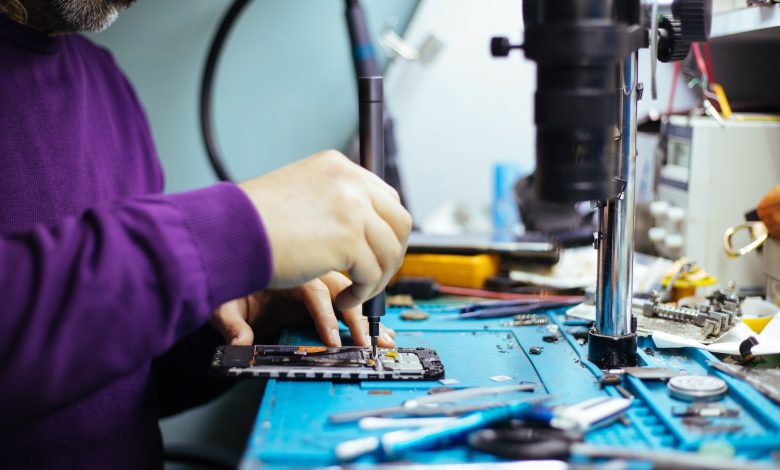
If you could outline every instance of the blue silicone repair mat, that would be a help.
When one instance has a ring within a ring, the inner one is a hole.
[[[598,382],[601,372],[585,360],[586,348],[575,340],[573,333],[585,330],[581,321],[567,319],[561,310],[546,312],[549,324],[517,327],[506,326],[508,319],[482,320],[443,319],[441,314],[433,314],[425,321],[404,321],[398,316],[402,309],[390,308],[382,323],[395,329],[397,347],[429,347],[437,351],[445,367],[446,377],[458,381],[447,386],[456,388],[531,383],[539,384],[534,392],[518,392],[513,396],[501,396],[505,399],[554,394],[553,404],[573,404],[596,396],[618,395],[614,387],[600,388]],[[651,340],[642,340],[639,354],[642,365],[664,367],[688,374],[713,374],[725,380],[729,387],[728,394],[719,403],[731,408],[740,407],[737,418],[713,418],[714,425],[739,425],[739,430],[709,432],[684,426],[682,418],[672,415],[672,408],[686,407],[690,404],[670,397],[664,382],[628,378],[623,384],[637,399],[626,414],[627,419],[590,432],[585,436],[588,443],[651,449],[669,448],[695,450],[703,445],[732,449],[737,456],[754,459],[771,466],[772,453],[780,450],[780,408],[748,385],[708,367],[706,361],[718,359],[708,353],[693,349],[653,350]],[[430,388],[443,386],[439,381],[338,383],[269,380],[242,463],[242,469],[323,466],[337,464],[333,449],[340,442],[370,435],[380,435],[382,431],[360,431],[355,423],[330,424],[328,418],[331,414],[397,405],[408,399],[425,395]],[[426,463],[493,461],[492,457],[460,447],[407,454],[405,460]],[[282,336],[282,344],[321,344],[315,337],[304,333],[290,332]],[[563,338],[555,343],[544,342],[543,337],[550,334],[549,325],[556,325]],[[539,355],[528,353],[532,346],[544,347]],[[376,463],[371,456],[356,461],[365,464]],[[348,334],[343,332],[344,343],[349,344]]]

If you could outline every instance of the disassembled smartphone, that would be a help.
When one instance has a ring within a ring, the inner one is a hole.
[[[373,359],[369,348],[352,346],[338,347],[270,345],[236,346],[225,345],[217,348],[211,366],[212,373],[216,375],[235,377],[261,377],[298,380],[323,380],[344,381],[367,380],[436,380],[444,377],[444,368],[435,350],[424,348],[408,348],[390,349],[380,348],[378,360]]]

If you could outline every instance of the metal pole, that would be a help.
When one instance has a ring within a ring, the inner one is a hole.
[[[616,198],[601,204],[599,208],[599,230],[595,237],[595,244],[598,251],[598,263],[595,334],[590,335],[589,358],[603,368],[615,367],[635,362],[636,338],[632,330],[632,292],[633,238],[635,203],[635,174],[637,107],[638,92],[637,87],[637,64],[638,54],[634,51],[621,64],[621,110],[620,143],[621,147],[618,174],[623,187]]]

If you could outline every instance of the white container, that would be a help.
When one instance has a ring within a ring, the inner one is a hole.
[[[766,299],[780,307],[780,241],[771,237],[763,244],[762,263],[763,270],[767,278],[767,286]]]

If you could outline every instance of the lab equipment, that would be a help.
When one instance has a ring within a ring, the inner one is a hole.
[[[655,96],[655,60],[670,61],[686,57],[691,41],[704,41],[708,37],[711,17],[711,2],[707,0],[641,1],[609,2],[597,0],[526,1],[523,5],[525,43],[521,46],[512,45],[507,38],[494,38],[490,46],[494,56],[507,56],[511,49],[522,48],[527,57],[537,62],[537,85],[535,115],[537,130],[537,188],[542,199],[564,202],[596,201],[600,229],[594,234],[594,246],[598,251],[597,304],[596,321],[588,342],[590,360],[602,368],[636,365],[637,339],[632,319],[631,302],[635,187],[636,121],[637,101],[645,90],[637,75],[638,49],[649,46],[651,51],[652,91]]]
[[[723,234],[728,228],[745,220],[744,215],[754,209],[764,195],[780,181],[780,165],[777,158],[777,150],[780,146],[780,120],[751,120],[759,116],[745,114],[741,120],[735,118],[724,122],[722,127],[708,117],[670,116],[666,125],[666,145],[660,149],[666,153],[657,184],[657,196],[650,209],[655,208],[653,232],[657,238],[655,248],[660,255],[672,258],[686,256],[704,267],[722,283],[733,281],[743,288],[765,286],[760,257],[754,253],[734,259],[725,253],[723,247]]]

